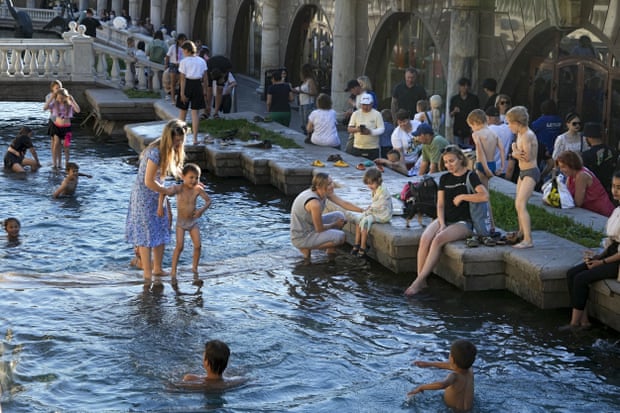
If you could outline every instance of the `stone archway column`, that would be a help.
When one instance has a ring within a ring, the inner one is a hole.
[[[446,138],[451,142],[453,137],[453,119],[448,115],[449,111],[449,101],[452,96],[458,93],[458,80],[463,77],[469,78],[472,85],[470,89],[471,93],[475,93],[477,89],[478,75],[478,47],[479,25],[479,14],[480,0],[453,0],[453,6],[451,12],[451,20],[447,82],[446,115]]]
[[[190,10],[191,4],[190,0],[177,0],[177,8],[176,31],[177,34],[184,33],[190,40],[191,34],[190,30],[191,26],[191,14]]]
[[[115,10],[114,11],[117,17],[121,15],[122,11],[122,1],[120,0],[112,0],[111,6],[111,10]]]
[[[132,22],[131,23],[132,25],[136,25],[138,21],[139,19],[140,21],[140,2],[137,0],[129,0],[128,9],[128,14],[131,18]]]
[[[335,15],[333,39],[332,62],[332,87],[331,94],[333,101],[333,106],[336,111],[342,111],[346,103],[349,94],[344,90],[349,79],[357,78],[356,69],[356,13],[357,7],[367,7],[367,1],[347,0],[340,0],[335,2]]]
[[[213,0],[213,19],[211,40],[212,44],[210,45],[211,55],[216,55],[220,54],[227,55],[228,47],[227,41],[228,37],[227,24],[227,6],[228,0]]]
[[[263,4],[262,16],[263,16],[262,40],[261,45],[261,68],[260,85],[256,92],[262,94],[264,91],[264,80],[266,71],[280,66],[280,56],[279,27],[278,12],[280,4],[280,0],[265,0]]]
[[[162,0],[151,0],[150,9],[150,18],[154,28],[156,30],[160,29],[162,24]]]
[[[89,1],[87,0],[80,0],[78,4],[78,8],[80,12],[85,10],[89,8]]]
[[[95,9],[96,14],[99,18],[103,17],[102,15],[102,11],[107,9],[107,0],[97,0],[96,5],[96,11]]]

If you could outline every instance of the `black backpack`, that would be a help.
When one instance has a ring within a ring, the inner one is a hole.
[[[438,186],[434,178],[429,176],[423,176],[422,180],[414,182],[408,182],[401,192],[401,199],[404,204],[404,215],[407,220],[407,226],[412,218],[418,215],[420,222],[420,214],[435,218],[437,217],[437,198]]]

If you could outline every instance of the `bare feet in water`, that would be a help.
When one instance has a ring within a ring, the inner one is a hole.
[[[407,296],[412,296],[419,293],[423,289],[427,287],[427,286],[426,282],[422,281],[421,282],[415,281],[405,290],[404,294]]]

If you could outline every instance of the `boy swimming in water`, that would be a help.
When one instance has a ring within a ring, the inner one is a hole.
[[[427,390],[436,390],[445,389],[444,397],[444,401],[447,406],[458,411],[468,411],[473,407],[474,393],[474,373],[471,367],[475,359],[477,351],[473,343],[466,340],[456,340],[451,344],[449,359],[447,362],[437,362],[415,361],[414,364],[419,367],[435,367],[453,371],[443,381],[426,384],[420,386],[407,394],[408,397]]]
[[[230,350],[227,344],[219,340],[210,340],[205,345],[202,362],[207,375],[185,374],[182,381],[179,385],[185,388],[223,390],[243,384],[247,380],[241,377],[231,378],[223,378],[224,371],[227,367],[230,354]]]
[[[92,175],[85,174],[79,173],[79,167],[76,163],[68,162],[66,172],[67,174],[62,183],[56,190],[53,194],[53,197],[56,198],[63,196],[70,196],[74,195],[77,188],[78,182],[78,176],[84,176],[92,179]]]

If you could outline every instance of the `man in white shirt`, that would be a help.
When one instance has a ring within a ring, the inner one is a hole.
[[[348,132],[354,134],[353,148],[351,154],[355,156],[360,156],[372,160],[376,159],[380,157],[380,151],[379,138],[385,129],[382,116],[377,110],[373,109],[373,96],[367,93],[363,93],[360,99],[361,108],[353,112],[349,121],[348,128]]]

